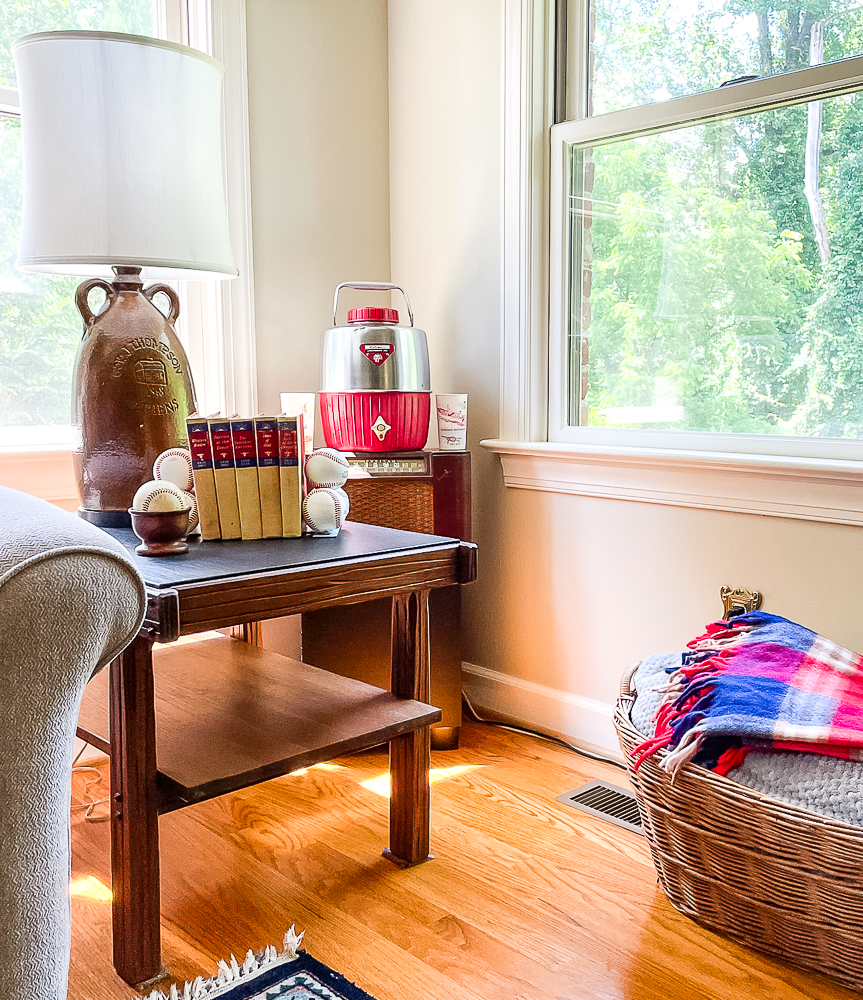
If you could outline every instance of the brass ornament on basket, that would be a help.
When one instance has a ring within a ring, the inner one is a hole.
[[[727,619],[746,612],[759,609],[761,605],[763,597],[762,593],[758,591],[752,591],[742,588],[735,588],[725,585],[720,588],[720,597],[723,602],[724,613],[722,618]]]
[[[179,315],[179,300],[170,285],[154,284],[144,290],[139,267],[116,267],[113,283],[96,277],[80,284],[75,299],[84,321],[84,335],[76,356],[73,378],[73,416],[77,433],[73,458],[83,517],[105,527],[128,522],[128,509],[137,488],[152,476],[153,462],[166,448],[187,447],[186,417],[196,409],[195,391],[187,357],[172,325]],[[96,287],[105,291],[106,300],[96,315],[91,311],[87,297]],[[162,292],[169,299],[170,311],[167,316],[152,302],[155,295]]]

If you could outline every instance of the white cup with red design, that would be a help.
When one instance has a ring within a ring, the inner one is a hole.
[[[439,442],[440,450],[462,451],[466,450],[467,409],[467,394],[436,394],[436,406]]]

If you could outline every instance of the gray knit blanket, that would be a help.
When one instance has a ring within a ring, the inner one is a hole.
[[[863,827],[863,762],[849,761],[814,753],[749,750],[743,765],[729,772],[727,777],[731,780],[775,799],[854,826]],[[631,711],[631,719],[636,729],[646,737],[654,734],[653,717],[664,695],[654,690],[667,680],[666,667],[680,665],[682,655],[678,653],[653,654],[640,663],[633,680],[633,686],[637,695]]]

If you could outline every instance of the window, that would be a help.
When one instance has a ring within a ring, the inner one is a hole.
[[[856,270],[863,255],[852,188],[860,184],[857,113],[863,109],[863,8],[832,2],[756,5],[746,0],[589,0],[504,0],[502,307],[500,439],[483,443],[500,457],[508,487],[863,526],[863,440],[858,416],[857,359],[863,351],[863,326],[857,331]],[[828,240],[815,240],[815,217],[826,218]],[[819,152],[820,162],[806,161],[805,149]],[[821,129],[810,124],[820,108]],[[817,21],[824,47],[819,58]]]
[[[633,444],[863,458],[863,216],[863,56],[863,9],[832,3],[784,5],[593,0],[589,12],[572,0],[570,26],[586,17],[588,45],[567,55],[569,120],[552,128],[551,205],[549,440],[562,441],[626,440]]]
[[[10,44],[20,35],[42,30],[107,30],[163,37],[213,53],[226,66],[224,111],[229,218],[235,257],[242,276],[231,282],[176,282],[183,306],[177,328],[189,354],[201,409],[256,412],[251,250],[244,0],[62,0],[23,0],[0,13],[0,482],[49,498],[71,508],[77,505],[71,470],[70,392],[72,367],[83,324],[73,301],[77,279],[24,273],[16,269],[21,207],[20,125]]]
[[[74,0],[61,4],[33,1],[8,8],[0,21],[0,86],[3,100],[0,109],[0,445],[17,447],[71,445],[70,394],[72,364],[81,335],[81,320],[73,301],[77,279],[23,272],[15,269],[20,229],[21,199],[21,147],[14,65],[9,47],[16,38],[31,32],[68,29],[106,30],[151,35],[156,35],[157,13],[153,0],[130,0],[122,4],[106,1]]]
[[[596,115],[716,89],[730,80],[751,77],[768,77],[863,53],[863,10],[855,1],[811,0],[795,4],[716,0],[593,0],[589,14],[589,39],[592,69],[587,80],[589,114]],[[585,16],[572,5],[569,11],[574,18]]]

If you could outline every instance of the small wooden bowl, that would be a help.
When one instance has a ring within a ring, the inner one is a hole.
[[[134,533],[142,540],[142,544],[136,547],[136,552],[142,556],[167,556],[181,554],[188,551],[188,545],[185,540],[188,531],[190,507],[181,510],[159,511],[139,511],[129,508]]]

